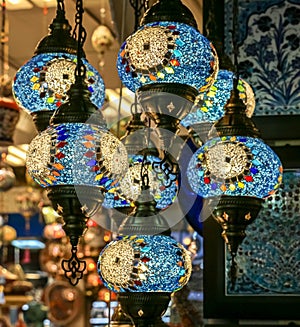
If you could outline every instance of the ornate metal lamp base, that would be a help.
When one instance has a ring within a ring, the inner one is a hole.
[[[222,236],[227,246],[232,258],[230,276],[233,287],[235,285],[236,273],[236,265],[235,258],[239,246],[242,242],[246,235],[245,228],[255,220],[262,206],[264,200],[259,198],[243,196],[222,196],[218,204],[213,211],[212,217],[220,224],[223,230]]]
[[[145,112],[153,119],[157,126],[159,136],[161,140],[161,148],[167,151],[172,143],[173,136],[178,132],[180,119],[187,115],[193,106],[198,93],[197,90],[190,86],[176,83],[168,83],[170,84],[158,83],[160,84],[145,85],[138,90],[138,99]]]
[[[83,234],[86,228],[86,224],[88,217],[94,214],[99,209],[102,202],[102,196],[100,190],[95,187],[60,185],[62,186],[55,186],[48,189],[48,196],[53,206],[63,218],[64,222],[63,228],[70,239],[72,250],[71,257],[67,260],[63,260],[62,265],[66,277],[72,285],[76,285],[83,276],[86,265],[86,263],[78,258],[77,253],[77,248],[80,238]]]
[[[119,294],[119,299],[122,309],[124,313],[131,317],[136,327],[162,327],[167,326],[161,319],[162,316],[166,311],[168,307],[171,297],[170,293],[147,293],[141,292],[131,293],[128,292]]]

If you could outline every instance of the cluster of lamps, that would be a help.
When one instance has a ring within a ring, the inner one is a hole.
[[[181,124],[198,132],[201,124],[209,122],[212,126],[206,140],[201,140],[199,148],[190,159],[187,171],[190,186],[194,192],[204,198],[208,205],[218,199],[218,204],[212,208],[212,215],[223,228],[223,236],[233,257],[232,279],[234,279],[234,258],[245,235],[245,227],[256,218],[264,198],[274,193],[281,183],[282,167],[279,158],[259,137],[259,133],[251,119],[255,104],[253,92],[246,82],[237,78],[232,71],[220,69],[217,53],[210,41],[199,32],[193,14],[178,0],[159,0],[145,13],[138,29],[125,40],[118,54],[117,65],[120,78],[124,85],[135,93],[146,117],[154,123],[158,136],[158,145],[152,145],[140,113],[135,113],[127,128],[127,133],[121,141],[108,130],[100,109],[104,101],[104,85],[100,75],[84,58],[83,47],[86,35],[82,23],[83,9],[82,0],[76,0],[76,24],[73,35],[65,17],[63,1],[57,0],[57,14],[50,27],[50,34],[38,44],[34,57],[18,71],[13,85],[14,95],[19,106],[33,115],[39,133],[30,144],[26,163],[28,172],[37,183],[46,188],[53,205],[64,219],[64,229],[71,242],[72,252],[70,259],[63,262],[64,273],[74,286],[82,277],[86,264],[76,256],[78,243],[86,227],[86,223],[103,205],[120,210],[125,216],[118,231],[119,236],[105,247],[99,256],[98,269],[105,286],[118,294],[123,311],[132,318],[136,326],[165,326],[161,318],[167,307],[172,293],[180,289],[188,282],[192,267],[189,253],[171,237],[169,224],[160,212],[172,205],[179,193],[179,174],[183,173],[169,152]],[[144,137],[133,137],[140,132]]]

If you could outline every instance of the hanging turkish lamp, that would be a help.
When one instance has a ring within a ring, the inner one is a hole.
[[[278,189],[282,181],[283,168],[280,159],[276,154],[260,137],[260,133],[251,119],[246,114],[246,106],[239,96],[238,42],[237,38],[238,22],[238,0],[234,0],[232,8],[233,12],[233,21],[232,38],[234,61],[236,73],[230,97],[225,106],[225,115],[214,123],[208,137],[208,141],[194,153],[190,161],[187,173],[190,184],[193,190],[204,198],[204,205],[212,210],[211,216],[222,226],[222,235],[231,255],[231,268],[229,272],[231,284],[235,285],[237,269],[235,259],[239,247],[246,235],[245,228],[255,220],[261,208],[265,198],[275,193]],[[217,206],[212,203],[218,201]]]
[[[136,327],[167,326],[160,318],[167,310],[172,293],[182,288],[189,280],[192,268],[190,255],[181,244],[177,243],[171,236],[169,226],[164,217],[160,215],[147,186],[143,185],[143,191],[135,204],[135,211],[125,218],[119,230],[119,235],[116,240],[108,244],[100,253],[98,264],[98,270],[101,278],[107,288],[117,293],[123,312],[131,318]]]
[[[72,254],[69,260],[63,260],[63,269],[71,284],[76,285],[83,276],[86,264],[77,258],[77,245],[85,229],[88,218],[97,212],[101,206],[104,192],[113,191],[118,178],[126,172],[128,166],[126,149],[117,137],[108,132],[102,113],[91,101],[90,92],[85,82],[86,68],[81,59],[81,52],[77,51],[77,67],[75,73],[75,82],[68,91],[68,100],[56,110],[50,122],[50,126],[35,137],[30,144],[27,156],[26,164],[29,175],[39,184],[47,189],[49,198],[53,206],[63,218],[64,222],[63,228],[70,240],[72,247]],[[83,47],[85,31],[82,25],[82,1],[77,0],[76,7],[78,11],[76,17],[79,30],[78,47]]]
[[[63,218],[65,223],[63,227],[72,244],[74,253],[80,237],[85,229],[87,218],[97,212],[103,200],[103,192],[113,191],[116,177],[124,174],[128,167],[126,150],[120,141],[107,131],[101,112],[90,102],[88,89],[83,87],[78,81],[69,91],[69,100],[58,109],[52,119],[51,125],[44,131],[39,134],[30,142],[26,163],[29,174],[36,182],[48,190],[48,197],[51,201],[53,206]]]
[[[145,124],[141,119],[141,113],[134,113],[126,128],[126,133],[121,139],[127,151],[129,163],[129,168],[124,176],[120,179],[116,194],[106,193],[104,205],[108,208],[114,208],[124,214],[129,214],[134,208],[134,202],[140,194],[142,185],[141,174],[141,169],[144,155],[147,155],[147,167],[148,171],[150,192],[154,197],[158,209],[165,209],[174,202],[178,189],[177,175],[171,171],[166,163],[161,163],[158,150],[155,145],[151,140],[151,135],[150,128],[146,128]]]
[[[49,27],[49,34],[42,39],[37,45],[33,57],[24,64],[16,73],[13,84],[13,94],[17,103],[22,109],[31,114],[38,130],[41,131],[47,128],[51,117],[54,111],[63,103],[67,101],[69,88],[75,81],[75,73],[77,57],[77,43],[75,37],[71,36],[71,27],[65,16],[64,4],[63,0],[57,0],[57,8],[56,15]],[[98,108],[102,107],[105,97],[105,88],[102,78],[97,70],[86,60],[82,49],[81,48],[83,64],[86,66],[86,72],[85,81],[91,94],[91,100]]]
[[[236,270],[236,265],[234,260],[239,246],[245,237],[245,227],[256,219],[265,198],[275,193],[278,189],[282,180],[282,165],[280,159],[269,146],[262,141],[258,130],[251,119],[247,117],[245,105],[239,96],[238,90],[235,85],[230,98],[225,107],[225,115],[214,124],[207,142],[195,152],[190,161],[187,172],[190,185],[195,192],[204,198],[204,205],[209,207],[212,202],[219,198],[218,203],[212,210],[212,217],[221,225],[223,230],[222,235],[232,256],[232,264],[231,277],[234,285]]]
[[[168,148],[172,141],[169,133],[164,134],[164,130],[171,131],[172,137],[178,129],[179,121],[190,111],[199,92],[208,89],[214,80],[218,69],[218,59],[212,44],[197,29],[197,24],[190,10],[178,0],[173,1],[159,0],[144,14],[141,24],[137,31],[128,37],[121,47],[118,55],[117,66],[120,78],[126,87],[138,94],[138,98],[145,112],[152,117],[159,129],[162,144]],[[197,74],[194,72],[202,72]]]
[[[199,95],[199,103],[193,107],[191,111],[180,123],[190,131],[197,144],[201,145],[206,141],[208,133],[214,122],[221,118],[225,114],[224,107],[229,99],[234,85],[234,72],[224,69],[219,69],[216,79],[212,86],[206,91]],[[239,92],[239,96],[246,106],[246,114],[248,117],[252,117],[255,106],[255,100],[254,93],[250,85],[244,80],[240,78],[237,87]]]

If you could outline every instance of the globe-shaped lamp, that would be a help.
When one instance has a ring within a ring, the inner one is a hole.
[[[54,187],[60,185],[81,185],[94,186],[104,190],[108,190],[113,187],[113,177],[121,175],[126,171],[127,164],[124,158],[126,151],[122,143],[115,137],[104,129],[97,125],[84,123],[64,123],[62,124],[49,126],[46,130],[38,134],[30,143],[26,163],[28,172],[37,183],[44,187]]]
[[[75,73],[77,57],[77,41],[70,35],[71,27],[66,19],[64,10],[58,8],[57,14],[49,28],[50,33],[39,42],[37,46],[33,57],[24,64],[16,73],[13,83],[13,95],[18,105],[24,110],[32,115],[38,130],[41,131],[47,128],[50,118],[55,110],[63,103],[67,101],[68,97],[67,93],[71,86],[75,81]],[[83,63],[86,67],[86,76],[85,80],[91,95],[91,100],[98,108],[102,107],[105,97],[105,89],[103,80],[98,71],[84,58],[82,58]]]
[[[260,133],[250,118],[246,116],[246,106],[240,98],[237,87],[235,87],[225,107],[225,115],[214,124],[208,141],[194,153],[188,167],[188,179],[193,190],[205,199],[207,205],[219,198],[217,206],[212,209],[212,216],[222,227],[223,231],[222,235],[229,248],[232,258],[232,267],[231,274],[232,284],[235,284],[236,272],[236,265],[234,260],[239,245],[244,240],[246,226],[256,218],[261,208],[264,199],[277,191],[281,183],[283,168],[279,158],[268,145],[264,143],[260,137]]]
[[[225,112],[224,108],[230,97],[230,94],[233,88],[234,72],[227,70],[221,68],[218,72],[216,79],[212,86],[206,91],[201,93],[199,96],[199,102],[184,119],[180,122],[183,127],[190,128],[199,134],[200,138],[205,140],[210,128],[211,128],[212,124],[223,116]],[[246,106],[246,114],[248,117],[252,117],[255,107],[255,99],[253,91],[250,85],[244,79],[239,79],[238,86],[239,96]],[[203,133],[207,134],[202,136]]]
[[[69,99],[66,103],[62,104],[52,117],[50,126],[35,137],[30,144],[27,157],[26,164],[29,175],[40,185],[47,188],[49,197],[53,206],[62,216],[65,222],[64,229],[71,242],[72,246],[76,248],[79,240],[86,226],[87,219],[99,209],[103,199],[103,192],[112,189],[117,182],[118,177],[126,172],[128,167],[127,154],[125,147],[117,138],[108,132],[101,111],[90,101],[90,93],[82,80],[78,78],[69,91]],[[73,275],[73,266],[78,267],[77,263],[72,264],[73,256],[67,263],[70,271]],[[80,263],[78,271],[83,274],[84,269],[80,269]],[[79,281],[75,277],[75,284]],[[76,256],[76,250],[73,251]]]
[[[189,254],[182,245],[178,243],[171,237],[163,235],[139,235],[134,237],[120,236],[118,240],[112,242],[104,248],[100,255],[98,269],[101,277],[106,287],[111,290],[118,293],[123,292],[169,292],[171,293],[180,289],[187,283],[191,272],[191,260]]]
[[[189,163],[187,172],[190,184],[193,190],[204,198],[215,197],[223,195],[234,196],[247,196],[260,198],[264,198],[274,193],[279,186],[282,178],[282,165],[279,158],[272,149],[259,138],[255,138],[246,136],[225,136],[210,139],[201,147],[196,151]]]
[[[129,207],[133,207],[133,202],[137,199],[141,192],[142,181],[141,178],[141,172],[143,159],[143,155],[131,155],[129,158],[129,168],[125,174],[125,175],[120,178],[118,190],[119,190],[119,196],[108,191],[105,196],[104,206],[108,208]],[[147,166],[150,190],[156,202],[156,208],[164,210],[173,203],[176,197],[178,190],[178,182],[176,176],[177,175],[167,176],[162,169],[160,172],[153,170],[153,164],[160,164],[161,159],[155,156],[147,156]]]
[[[125,86],[138,94],[138,99],[144,110],[155,122],[157,126],[175,133],[179,127],[179,122],[190,110],[199,92],[207,89],[214,82],[218,69],[218,58],[215,50],[211,43],[198,31],[196,22],[190,10],[178,0],[172,1],[160,0],[147,10],[143,17],[139,29],[126,39],[119,52],[117,62],[118,73]],[[167,146],[171,143],[169,139]]]
[[[129,214],[122,222],[119,229],[119,237],[104,248],[99,257],[98,266],[99,274],[107,288],[116,292],[123,310],[134,322],[135,326],[167,326],[162,322],[161,317],[167,308],[169,303],[171,294],[184,286],[188,281],[192,269],[190,256],[183,246],[170,237],[171,233],[168,223],[156,207],[148,186],[143,184],[141,193],[135,203],[135,211]]]
[[[181,22],[173,21],[158,21],[156,22],[151,22],[141,26],[137,31],[127,38],[121,47],[118,55],[117,66],[120,78],[126,87],[135,92],[143,87],[143,90],[151,90],[151,85],[158,86],[160,84],[167,88],[167,84],[180,84],[186,85],[197,90],[205,91],[213,83],[218,66],[215,51],[210,42],[193,26]]]
[[[99,257],[98,266],[100,276],[107,288],[119,294],[119,299],[123,309],[127,313],[129,313],[136,326],[142,326],[141,321],[155,321],[159,327],[160,325],[156,317],[160,317],[166,309],[170,300],[170,294],[180,289],[188,282],[192,269],[190,256],[183,246],[169,236],[163,235],[140,235],[136,236],[120,236],[118,240],[112,242],[104,248]],[[152,326],[147,324],[144,326]],[[147,306],[142,304],[147,303]]]

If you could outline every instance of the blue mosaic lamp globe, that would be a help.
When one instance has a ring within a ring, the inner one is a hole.
[[[75,81],[76,55],[62,52],[54,52],[50,53],[41,53],[34,56],[24,65],[17,71],[13,84],[13,92],[16,101],[21,108],[30,114],[43,110],[52,111],[56,110],[59,106],[67,100],[67,92],[71,86]],[[102,107],[105,97],[105,88],[103,80],[98,71],[83,57],[83,62],[87,69],[86,76],[86,82],[91,93],[91,99],[98,108]]]
[[[213,83],[218,66],[216,53],[211,43],[194,27],[184,23],[175,21],[158,21],[143,25],[134,33],[126,39],[119,52],[117,62],[117,66],[120,78],[126,87],[134,92],[144,86],[152,84],[162,84],[175,83],[188,85],[199,91],[204,91]]]
[[[33,57],[20,67],[15,76],[12,87],[14,99],[22,109],[31,114],[39,131],[46,129],[49,124],[50,118],[55,110],[63,103],[67,101],[68,97],[67,93],[71,86],[75,81],[75,72],[77,60],[77,40],[70,35],[71,27],[65,16],[64,8],[61,1],[58,1],[57,13],[49,27],[49,34],[40,41],[37,46]],[[86,76],[85,81],[91,94],[91,100],[98,108],[102,107],[105,97],[105,88],[103,80],[99,73],[87,60],[84,56],[82,49],[82,61],[86,68]]]
[[[72,245],[72,256],[67,260],[63,260],[63,267],[66,276],[73,285],[77,284],[78,280],[82,278],[85,267],[85,262],[77,258],[77,245],[86,227],[87,220],[99,210],[103,201],[103,193],[113,191],[114,185],[118,182],[118,178],[126,172],[128,168],[127,151],[121,141],[108,131],[102,113],[90,100],[90,93],[83,76],[77,76],[75,82],[68,91],[69,99],[56,110],[50,121],[50,126],[35,137],[30,144],[26,160],[27,171],[34,181],[47,189],[48,197],[54,208],[63,218],[65,223],[63,227]]]
[[[247,136],[224,136],[210,139],[201,147],[195,152],[189,163],[187,173],[190,184],[194,192],[205,198],[221,196],[221,195],[236,196],[250,196],[260,198],[266,198],[275,192],[280,185],[282,178],[282,165],[280,160],[274,151],[260,139]]]
[[[129,155],[129,168],[125,174],[120,179],[115,193],[109,192],[106,193],[103,205],[107,208],[133,208],[134,204],[141,192],[142,181],[141,180],[141,170],[143,159],[143,155]],[[151,155],[146,157],[149,164],[147,166],[149,181],[150,191],[156,202],[156,208],[161,210],[165,209],[175,201],[178,190],[178,183],[176,175],[166,176],[163,170],[157,171],[152,167],[161,163],[161,158]]]
[[[223,230],[222,235],[228,247],[232,257],[232,262],[230,274],[233,286],[237,277],[235,257],[239,246],[242,242],[246,235],[245,230],[247,226],[255,220],[262,206],[264,199],[273,194],[278,190],[282,180],[283,167],[279,158],[276,154],[260,137],[260,133],[251,119],[246,114],[246,106],[240,98],[237,87],[238,83],[235,79],[235,85],[230,97],[225,106],[225,113],[223,117],[214,123],[207,142],[194,153],[189,163],[187,173],[192,190],[204,198],[204,205],[211,206],[211,216],[221,225]]]
[[[53,187],[59,185],[79,185],[94,186],[104,191],[113,190],[115,182],[114,178],[125,173],[128,167],[126,150],[123,144],[114,136],[100,126],[86,123],[64,123],[62,124],[52,125],[35,137],[30,144],[26,161],[28,172],[35,182],[44,187]]]
[[[211,124],[221,118],[225,114],[224,108],[230,97],[231,90],[233,89],[234,72],[228,70],[220,69],[218,72],[216,79],[212,86],[205,92],[199,95],[199,104],[193,108],[189,114],[181,121],[181,125],[187,128],[191,126],[207,122]],[[253,115],[255,104],[255,99],[253,91],[250,85],[242,79],[239,79],[238,85],[239,95],[246,106],[246,114],[249,118]]]
[[[166,135],[163,130],[171,131],[174,135],[178,131],[180,120],[184,118],[191,109],[199,92],[208,89],[214,82],[219,66],[217,54],[211,42],[198,31],[196,22],[190,10],[178,0],[171,1],[159,0],[145,12],[138,30],[128,37],[122,45],[118,53],[117,66],[119,76],[124,85],[132,91],[137,93],[139,101],[144,111],[148,114],[158,127],[160,140],[164,140],[167,148],[171,146],[170,134]]]
[[[171,237],[163,235],[140,235],[136,236],[120,236],[119,239],[108,244],[102,251],[99,256],[98,267],[99,274],[107,288],[117,293],[124,292],[169,292],[171,293],[180,289],[188,282],[192,269],[190,256],[185,248]]]

